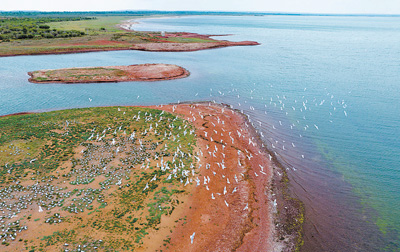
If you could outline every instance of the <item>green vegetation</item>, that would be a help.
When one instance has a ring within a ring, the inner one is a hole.
[[[191,124],[171,114],[152,109],[141,108],[109,107],[99,108],[75,109],[36,114],[23,115],[0,118],[0,204],[10,206],[0,217],[3,221],[0,226],[4,231],[0,235],[4,241],[3,246],[17,246],[20,232],[28,235],[24,246],[31,249],[47,251],[57,251],[64,248],[67,242],[69,250],[73,251],[80,246],[85,246],[89,249],[98,248],[102,251],[129,251],[142,246],[146,237],[152,230],[156,231],[162,226],[162,216],[170,216],[182,202],[182,196],[187,194],[185,186],[195,173],[193,150],[196,139]],[[12,221],[15,214],[28,217],[23,219],[24,224]],[[43,235],[31,231],[32,226],[42,225]],[[46,227],[51,227],[52,232],[46,234]],[[69,229],[64,229],[67,222]]]
[[[88,34],[93,33],[101,33],[118,32],[122,31],[116,26],[122,22],[122,21],[134,18],[136,18],[131,16],[99,16],[92,19],[82,19],[78,21],[71,22],[70,20],[66,20],[58,22],[54,22],[52,21],[47,23],[51,29],[64,30],[75,30],[88,33]]]
[[[126,20],[136,19],[144,16],[161,15],[175,15],[178,13],[172,12],[163,13],[161,12],[44,12],[0,12],[0,56],[29,55],[35,54],[64,53],[75,52],[130,49],[133,44],[155,42],[155,43],[174,42],[184,43],[203,42],[215,42],[215,40],[206,37],[202,38],[198,38],[188,37],[181,33],[177,33],[173,36],[165,37],[161,37],[160,32],[149,32],[127,31],[122,29],[117,25],[122,23]],[[189,14],[184,12],[177,15]]]
[[[82,36],[86,33],[76,30],[61,30],[53,28],[50,29],[50,25],[45,24],[51,22],[71,21],[86,20],[92,20],[92,18],[84,17],[53,18],[45,17],[47,18],[42,17],[40,18],[8,18],[0,19],[0,41],[9,42],[9,41],[25,39],[61,38],[74,37]]]

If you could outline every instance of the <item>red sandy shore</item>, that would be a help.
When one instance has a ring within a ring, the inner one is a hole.
[[[231,42],[229,41],[221,41],[217,42],[197,43],[150,43],[134,44],[129,48],[133,50],[152,51],[175,52],[194,51],[217,48],[233,46],[259,45],[259,43],[252,41]]]
[[[21,113],[16,113],[4,115],[0,115],[0,117],[4,117],[13,116],[20,115],[33,114],[30,112],[19,112]]]
[[[28,72],[30,82],[37,83],[88,83],[111,82],[138,81],[150,81],[169,80],[187,77],[190,73],[185,69],[179,66],[170,64],[138,64],[140,65],[118,66],[97,67],[81,68],[75,68],[52,70],[41,70],[32,72]]]
[[[277,245],[274,240],[275,233],[270,195],[270,184],[272,176],[271,164],[262,148],[254,129],[248,125],[244,116],[224,106],[205,103],[198,104],[188,104],[157,106],[150,107],[175,113],[194,124],[198,138],[197,145],[204,155],[200,155],[200,186],[193,185],[192,195],[186,207],[187,224],[176,228],[172,234],[171,245],[167,251],[273,251]],[[195,233],[194,241],[191,245],[190,236]],[[205,177],[209,177],[210,181],[204,186]],[[224,187],[228,191],[224,196]],[[216,199],[212,199],[211,193]],[[224,170],[221,163],[226,167]]]

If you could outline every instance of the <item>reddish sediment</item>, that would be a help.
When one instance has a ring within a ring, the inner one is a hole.
[[[187,77],[190,73],[185,69],[179,66],[170,64],[138,64],[140,65],[118,66],[95,67],[83,68],[72,68],[52,70],[42,70],[30,72],[27,74],[30,76],[29,81],[35,83],[89,83],[112,82],[141,81],[152,81],[169,80]]]
[[[196,181],[192,186],[191,196],[186,203],[186,224],[178,223],[172,234],[168,251],[273,251],[276,247],[276,243],[270,194],[270,186],[272,175],[272,168],[269,160],[254,129],[248,124],[244,116],[224,106],[205,103],[188,104],[157,106],[151,107],[175,113],[185,119],[192,122],[195,127],[198,138],[197,145],[202,154],[199,161],[201,165],[199,176],[201,182],[199,186],[195,187]],[[195,237],[192,245],[190,237],[195,232]],[[204,184],[204,180],[209,177],[210,181]],[[226,187],[226,194],[223,193]]]
[[[178,52],[197,51],[201,50],[218,48],[234,46],[242,46],[255,45],[259,45],[259,42],[249,41],[234,42],[228,41],[220,41],[216,42],[196,43],[168,43],[170,42],[164,43],[147,43],[135,44],[130,47],[130,49],[135,50],[147,51],[166,52]]]

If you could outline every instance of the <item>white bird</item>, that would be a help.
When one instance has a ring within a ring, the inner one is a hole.
[[[190,236],[191,242],[192,245],[193,243],[193,241],[195,236],[195,232]]]
[[[227,207],[229,207],[229,205],[226,201],[225,199],[224,201]]]

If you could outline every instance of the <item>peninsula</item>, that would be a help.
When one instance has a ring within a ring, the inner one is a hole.
[[[0,134],[0,158],[5,165],[0,171],[1,201],[8,206],[0,216],[7,224],[0,233],[3,240],[0,248],[15,252],[24,247],[32,250],[43,249],[49,251],[84,249],[89,251],[98,249],[104,251],[254,251],[292,251],[298,240],[297,227],[301,227],[301,215],[295,214],[285,218],[275,218],[278,208],[273,201],[278,201],[279,215],[298,208],[289,201],[272,195],[278,191],[271,186],[275,167],[246,117],[226,106],[208,103],[176,104],[147,107],[111,107],[74,109],[34,114],[17,115],[0,118],[0,126],[4,134]]]
[[[235,42],[224,40],[217,40],[210,37],[219,35],[207,35],[185,32],[160,32],[138,31],[133,30],[135,21],[139,16],[108,16],[102,15],[91,17],[83,16],[79,17],[73,16],[62,16],[57,18],[51,17],[47,17],[48,14],[42,12],[40,16],[34,17],[35,13],[26,13],[27,16],[9,17],[0,17],[2,22],[2,26],[0,26],[0,57],[24,55],[61,54],[91,52],[121,50],[168,51],[193,51],[233,46],[242,46],[259,45],[259,43],[252,41],[247,41]],[[24,13],[16,13],[16,15],[21,15]]]

